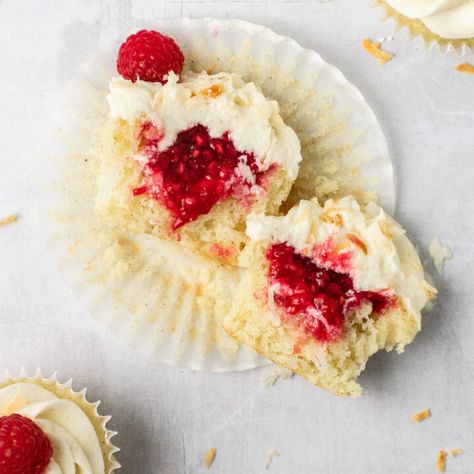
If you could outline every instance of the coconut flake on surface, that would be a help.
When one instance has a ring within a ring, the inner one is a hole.
[[[266,462],[265,469],[269,469],[269,468],[272,463],[274,458],[280,456],[280,453],[275,449],[273,449],[269,451],[266,456]]]
[[[450,259],[454,256],[450,248],[442,243],[438,238],[434,238],[431,242],[429,247],[429,251],[430,255],[433,260],[434,265],[438,273],[442,275],[445,260]]]

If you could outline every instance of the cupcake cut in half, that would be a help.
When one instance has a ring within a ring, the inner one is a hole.
[[[267,99],[254,84],[244,82],[239,75],[224,73],[210,75],[205,72],[197,74],[191,73],[180,77],[170,71],[166,83],[137,81],[133,82],[120,78],[111,79],[108,98],[110,116],[102,135],[100,150],[101,164],[95,210],[109,225],[133,232],[144,232],[163,239],[175,241],[192,250],[229,263],[235,263],[247,240],[245,229],[246,218],[251,212],[275,214],[286,197],[297,174],[301,158],[299,141],[294,131],[282,121],[277,102]]]
[[[244,265],[249,267],[241,283],[231,311],[224,320],[224,329],[228,334],[279,364],[286,366],[316,385],[342,396],[356,396],[362,392],[356,380],[370,356],[381,349],[403,351],[406,344],[411,343],[421,326],[421,310],[428,300],[435,297],[436,290],[425,281],[423,269],[416,251],[399,225],[374,203],[363,209],[351,196],[336,201],[328,200],[322,208],[316,200],[301,202],[282,217],[249,215],[247,232],[252,242],[241,256]]]

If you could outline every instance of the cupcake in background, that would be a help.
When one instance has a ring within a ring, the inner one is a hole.
[[[39,369],[33,377],[28,377],[23,370],[19,377],[13,377],[8,371],[4,380],[0,382],[0,473],[46,474],[74,474],[78,472],[86,474],[108,474],[121,467],[114,457],[118,449],[111,442],[111,438],[117,434],[105,426],[111,417],[99,415],[97,409],[100,402],[90,403],[85,399],[86,389],[76,392],[72,389],[72,380],[59,384],[55,373],[51,378],[43,378]]]
[[[414,37],[422,37],[428,45],[436,43],[443,47],[448,46],[460,51],[470,49],[474,44],[474,0],[377,0],[380,4],[384,6],[388,16],[394,19],[400,27],[407,27]]]

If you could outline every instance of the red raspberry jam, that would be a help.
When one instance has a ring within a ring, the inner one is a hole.
[[[240,200],[251,198],[251,187],[255,184],[261,187],[263,178],[268,172],[259,170],[254,155],[248,152],[243,152],[236,149],[228,132],[217,138],[212,138],[207,128],[200,124],[179,133],[174,144],[162,151],[158,151],[158,144],[163,135],[149,122],[142,126],[140,134],[140,150],[148,159],[144,172],[149,178],[149,183],[133,190],[134,195],[146,194],[156,199],[167,208],[172,217],[172,227],[175,231],[186,223],[196,220],[200,215],[207,214],[216,203],[228,197],[233,197]],[[252,183],[237,170],[240,163],[247,167],[255,179]]]
[[[343,335],[345,316],[350,312],[357,309],[365,302],[371,302],[375,314],[383,314],[387,309],[395,304],[395,297],[388,291],[383,290],[378,292],[366,291],[355,291],[352,279],[348,273],[342,273],[320,267],[308,257],[298,254],[293,247],[285,243],[276,243],[269,248],[266,255],[269,262],[268,279],[269,285],[273,293],[273,298],[276,303],[285,309],[285,320],[294,322],[308,334],[320,342],[330,342],[338,339]]]

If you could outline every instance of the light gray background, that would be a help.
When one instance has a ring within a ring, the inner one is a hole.
[[[300,1],[106,0],[0,0],[0,217],[14,211],[21,216],[17,223],[0,229],[0,368],[41,367],[48,375],[56,369],[63,378],[73,376],[76,389],[88,385],[90,399],[103,399],[102,413],[113,415],[112,428],[119,431],[116,442],[122,449],[119,458],[126,474],[203,472],[201,454],[211,446],[219,449],[211,473],[264,473],[266,452],[275,447],[281,454],[270,467],[270,473],[386,473],[433,472],[438,449],[462,446],[467,453],[448,462],[448,473],[474,471],[474,362],[473,337],[474,303],[472,275],[474,264],[474,77],[455,72],[452,68],[462,60],[454,54],[442,55],[398,36],[385,46],[398,56],[383,68],[360,49],[363,36],[382,37],[393,34],[393,25],[380,23],[380,11],[370,9],[366,0]],[[391,147],[398,176],[398,218],[423,250],[437,236],[453,249],[454,258],[437,284],[440,290],[439,306],[424,318],[424,330],[404,355],[380,354],[371,360],[361,380],[366,390],[359,400],[337,399],[294,377],[265,390],[259,386],[260,370],[227,374],[189,373],[161,365],[117,344],[107,332],[95,324],[63,283],[41,241],[36,205],[36,174],[41,126],[63,87],[89,55],[113,37],[154,18],[170,18],[178,16],[240,18],[262,23],[320,53],[327,61],[339,67],[353,83],[361,89],[382,123]],[[410,414],[429,406],[434,416],[419,426],[410,422]]]

